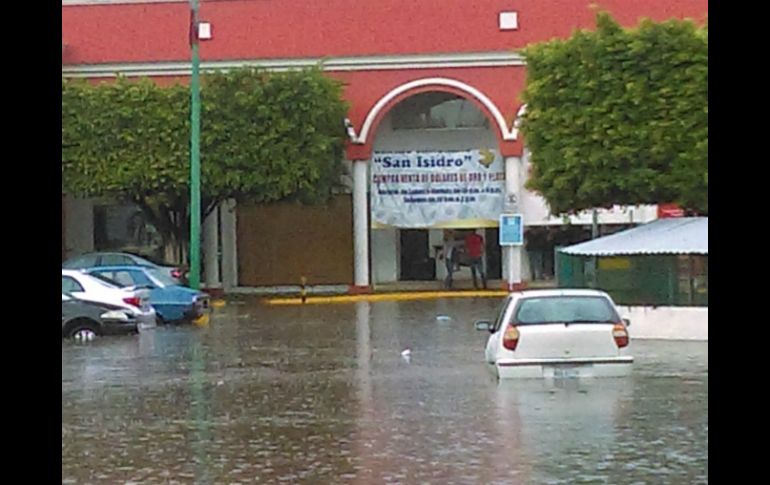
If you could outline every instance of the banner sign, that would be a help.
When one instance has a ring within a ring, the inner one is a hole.
[[[402,228],[447,227],[451,224],[461,224],[465,221],[472,226],[480,220],[497,221],[503,209],[505,188],[505,174],[502,158],[497,152],[489,150],[468,150],[445,152],[374,152],[371,165],[371,206],[373,223]]]

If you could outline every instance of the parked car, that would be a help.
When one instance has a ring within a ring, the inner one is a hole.
[[[69,269],[82,269],[102,266],[129,265],[160,269],[166,273],[179,284],[186,284],[187,280],[187,271],[184,267],[157,264],[145,258],[130,253],[120,252],[95,252],[77,256],[66,261],[62,264],[62,268]]]
[[[77,299],[68,295],[62,294],[62,338],[72,338],[78,340],[88,341],[97,336],[108,335],[121,335],[138,333],[138,320],[133,313],[120,307],[103,303],[97,303]]]
[[[70,270],[62,269],[62,294],[73,297],[80,300],[111,305],[128,311],[136,318],[140,328],[147,328],[156,326],[157,314],[149,302],[150,292],[145,289],[122,287],[116,283],[106,278],[87,274],[80,270]]]
[[[106,278],[126,287],[148,288],[150,303],[156,311],[160,323],[190,322],[207,314],[210,308],[209,297],[206,293],[180,285],[163,271],[156,268],[150,268],[142,266],[102,266],[84,270],[89,274]]]
[[[479,321],[475,323],[476,329],[490,331],[485,352],[485,359],[500,379],[513,378],[577,378],[599,376],[625,376],[631,372],[633,358],[629,352],[630,339],[627,329],[631,322],[621,319],[611,296],[599,290],[584,290],[553,289],[518,292],[510,294],[504,301],[495,322]]]

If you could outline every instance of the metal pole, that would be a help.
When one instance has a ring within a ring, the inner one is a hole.
[[[595,240],[598,236],[598,213],[597,209],[593,209],[592,218],[592,234],[591,238]]]
[[[200,289],[200,240],[201,230],[200,173],[200,100],[199,67],[200,67],[198,33],[198,14],[199,0],[191,0],[191,30],[190,37],[192,56],[192,73],[190,85],[191,89],[191,144],[190,177],[190,236],[189,251],[190,263],[189,284],[192,289]]]

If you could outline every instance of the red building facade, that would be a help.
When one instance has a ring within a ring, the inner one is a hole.
[[[520,94],[526,79],[526,61],[517,51],[530,43],[568,36],[576,29],[593,27],[596,9],[608,10],[623,25],[632,26],[645,17],[657,20],[687,17],[699,22],[705,21],[709,6],[706,0],[543,0],[538,2],[519,0],[371,0],[201,0],[200,19],[211,24],[212,39],[201,42],[201,69],[223,69],[246,64],[272,69],[288,69],[322,63],[326,73],[345,82],[345,96],[350,105],[348,117],[350,140],[346,153],[354,168],[370,160],[381,121],[402,101],[422,93],[446,92],[468,100],[486,116],[501,156],[505,158],[509,192],[521,191],[521,170],[515,166],[524,154],[524,143],[514,126],[522,105]],[[108,79],[116,75],[152,77],[160,83],[185,81],[190,72],[189,26],[190,18],[188,1],[116,0],[62,0],[62,76]],[[370,287],[369,223],[360,204],[362,187],[353,186],[353,218],[355,275],[351,284]],[[358,180],[366,180],[365,167]]]

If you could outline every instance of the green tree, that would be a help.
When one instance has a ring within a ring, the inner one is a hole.
[[[531,151],[533,168],[527,187],[543,195],[554,214],[567,213],[598,207],[675,202],[690,210],[704,214],[708,211],[708,26],[699,27],[690,21],[672,20],[660,23],[644,20],[635,29],[624,29],[604,12],[597,14],[597,28],[594,32],[578,31],[568,40],[555,40],[529,46],[525,49],[527,64],[527,86],[522,96],[528,108],[521,125],[526,142]]]
[[[327,77],[318,69],[273,73],[245,68],[205,75],[201,93],[203,108],[201,132],[202,212],[204,217],[226,198],[263,203],[291,199],[306,203],[324,203],[340,183],[343,172],[344,129],[343,120],[347,110],[340,83]],[[189,233],[189,88],[181,85],[162,87],[147,79],[132,81],[121,78],[114,82],[97,84],[80,81],[62,80],[63,189],[73,194],[86,197],[104,196],[136,203],[162,236],[167,249],[167,257],[182,261]]]

